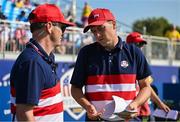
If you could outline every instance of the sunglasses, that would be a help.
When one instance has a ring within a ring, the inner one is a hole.
[[[95,33],[96,31],[100,32],[104,32],[106,27],[104,25],[100,25],[100,26],[93,27],[90,29],[92,33]]]
[[[141,48],[146,44],[144,43],[135,43],[135,44],[137,47]]]
[[[64,33],[66,29],[67,26],[65,24],[57,23],[52,23],[53,26],[55,26],[59,27],[62,31]]]

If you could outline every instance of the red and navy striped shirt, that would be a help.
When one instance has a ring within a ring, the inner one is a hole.
[[[151,71],[146,59],[142,53],[140,49],[133,45],[122,42],[120,38],[118,43],[113,50],[109,51],[106,50],[100,45],[96,42],[92,44],[86,46],[81,49],[79,53],[71,80],[71,84],[81,88],[85,85],[85,94],[88,100],[96,107],[97,111],[101,111],[104,108],[108,107],[112,102],[112,96],[115,95],[124,98],[128,104],[136,97],[136,79],[140,80],[147,77],[151,75]]]
[[[12,68],[10,77],[11,89],[11,112],[15,115],[16,108],[16,104],[31,104],[36,106],[33,111],[34,112],[35,120],[38,121],[63,121],[63,102],[62,95],[60,87],[60,82],[58,77],[56,73],[54,58],[54,56],[52,53],[49,57],[46,53],[42,48],[36,41],[32,40],[29,40],[31,44],[27,44],[27,46],[25,50],[20,54]]]

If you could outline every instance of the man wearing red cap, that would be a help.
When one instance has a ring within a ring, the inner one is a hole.
[[[36,121],[63,122],[63,102],[59,79],[56,72],[57,64],[55,63],[53,51],[55,47],[61,45],[61,41],[64,32],[67,26],[71,26],[75,24],[66,21],[60,9],[56,6],[52,4],[41,4],[30,13],[28,18],[30,23],[30,29],[32,33],[32,39],[27,43],[26,47],[17,59],[11,71],[10,81],[11,83],[11,111],[13,115],[13,121],[29,121],[33,122]]]
[[[130,33],[127,37],[126,41],[127,43],[131,43],[135,44],[138,48],[142,48],[143,46],[147,44],[147,43],[143,38],[141,34],[137,32],[134,32]]]
[[[143,38],[141,34],[137,32],[134,32],[130,33],[127,37],[126,42],[130,44],[135,44],[138,48],[142,49],[147,43]],[[151,119],[149,118],[150,114],[150,108],[148,104],[148,102],[145,102],[144,104],[139,107],[138,115],[141,120],[143,121],[143,119]],[[162,102],[153,89],[151,87],[151,98],[158,106],[158,107],[162,109],[166,112],[170,111],[170,109],[167,105]],[[139,88],[137,85],[137,91],[140,91],[138,90]],[[152,80],[151,83],[153,80],[152,78]]]
[[[150,87],[150,82],[149,82],[151,74],[150,68],[144,56],[140,50],[136,47],[132,45],[129,45],[123,42],[120,37],[117,36],[116,31],[116,21],[114,15],[107,9],[102,8],[98,8],[93,10],[90,15],[88,19],[88,25],[84,28],[84,32],[91,31],[96,38],[96,42],[92,44],[86,46],[81,49],[78,56],[72,77],[71,82],[72,86],[71,91],[73,97],[87,112],[86,121],[90,121],[94,120],[98,121],[105,120],[119,121],[121,118],[128,119],[135,117],[137,113],[131,112],[127,114],[121,114],[123,113],[115,114],[110,114],[110,112],[113,108],[113,95],[123,98],[128,105],[125,110],[132,111],[136,111],[139,105],[141,105],[149,98],[151,90]],[[140,87],[140,92],[136,97],[136,79],[138,79]],[[85,92],[81,89],[85,86]]]

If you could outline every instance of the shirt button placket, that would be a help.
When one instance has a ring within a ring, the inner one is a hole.
[[[112,56],[111,55],[113,54],[109,53],[109,63],[113,62],[112,61]]]

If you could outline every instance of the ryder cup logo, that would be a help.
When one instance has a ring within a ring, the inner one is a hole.
[[[128,62],[124,60],[120,62],[122,63],[121,64],[120,63],[121,67],[126,68],[129,66]]]
[[[70,82],[74,68],[70,68],[72,69],[67,70],[62,76],[60,80],[61,82],[62,87],[60,88],[62,88],[62,92],[64,97],[63,102],[64,102],[64,106],[65,110],[73,119],[78,120],[85,114],[85,110],[72,98],[70,90],[71,89],[71,85]]]

